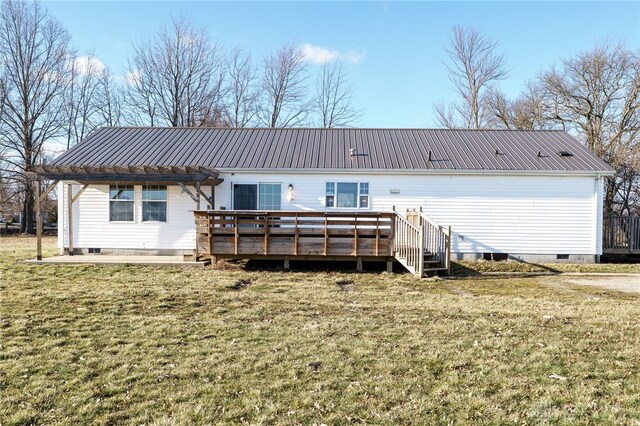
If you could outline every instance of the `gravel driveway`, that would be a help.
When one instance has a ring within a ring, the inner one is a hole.
[[[573,277],[562,277],[563,282],[570,284],[582,285],[597,286],[618,291],[634,293],[640,293],[640,275],[633,276],[595,276]]]

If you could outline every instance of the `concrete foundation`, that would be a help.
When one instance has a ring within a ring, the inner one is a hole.
[[[583,264],[588,263],[599,263],[599,256],[594,254],[570,254],[561,258],[554,254],[517,254],[509,253],[507,261],[512,261],[516,262],[544,264],[557,263]],[[461,260],[476,261],[484,259],[484,253],[452,253],[452,259]]]
[[[103,255],[124,256],[177,256],[194,257],[194,250],[164,249],[135,249],[105,248],[101,248],[99,253],[90,252],[91,249],[87,248],[74,248],[74,254],[97,256]],[[62,255],[67,254],[67,249],[65,249],[59,254]]]

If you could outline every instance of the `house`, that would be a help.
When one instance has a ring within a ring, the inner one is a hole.
[[[312,236],[315,222],[330,228],[359,227],[352,243],[343,240],[344,256],[359,255],[358,247],[377,247],[368,257],[380,256],[380,241],[384,241],[387,261],[412,244],[409,240],[420,238],[417,249],[427,252],[434,237],[426,234],[440,233],[440,254],[459,259],[507,258],[529,262],[597,262],[602,251],[603,178],[613,174],[612,168],[564,131],[405,129],[267,129],[110,127],[97,130],[49,164],[33,168],[40,177],[58,182],[59,227],[58,246],[61,253],[117,253],[191,254],[196,250],[216,257],[285,256],[289,247],[270,253],[267,235],[282,233],[295,226],[295,254],[302,237]],[[334,249],[323,242],[324,249],[302,250],[310,258],[325,256]],[[202,235],[197,248],[194,210]],[[214,236],[224,232],[233,234],[229,241]],[[333,231],[316,230],[327,240]],[[215,249],[215,242],[227,244],[227,249]],[[254,231],[253,240],[241,236]],[[397,227],[408,221],[406,231]],[[374,231],[373,220],[380,229]]]

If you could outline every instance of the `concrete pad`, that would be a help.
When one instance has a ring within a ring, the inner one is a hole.
[[[154,265],[159,266],[163,265],[174,266],[204,266],[210,264],[210,260],[193,261],[195,260],[184,260],[184,256],[151,256],[147,255],[133,256],[101,255],[76,255],[72,256],[64,255],[44,258],[39,261],[34,259],[22,261],[23,263],[32,264],[84,264],[101,265],[118,264],[141,265]]]

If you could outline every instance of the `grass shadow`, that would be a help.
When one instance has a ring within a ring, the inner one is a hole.
[[[356,261],[331,261],[311,260],[307,261],[301,260],[290,260],[290,270],[298,272],[329,272],[352,273],[357,272],[356,267]],[[273,260],[253,259],[246,262],[244,269],[248,271],[284,271],[283,260]],[[363,262],[363,272],[371,272],[378,273],[386,271],[386,262]],[[398,264],[394,264],[394,273],[401,274],[407,272]]]

